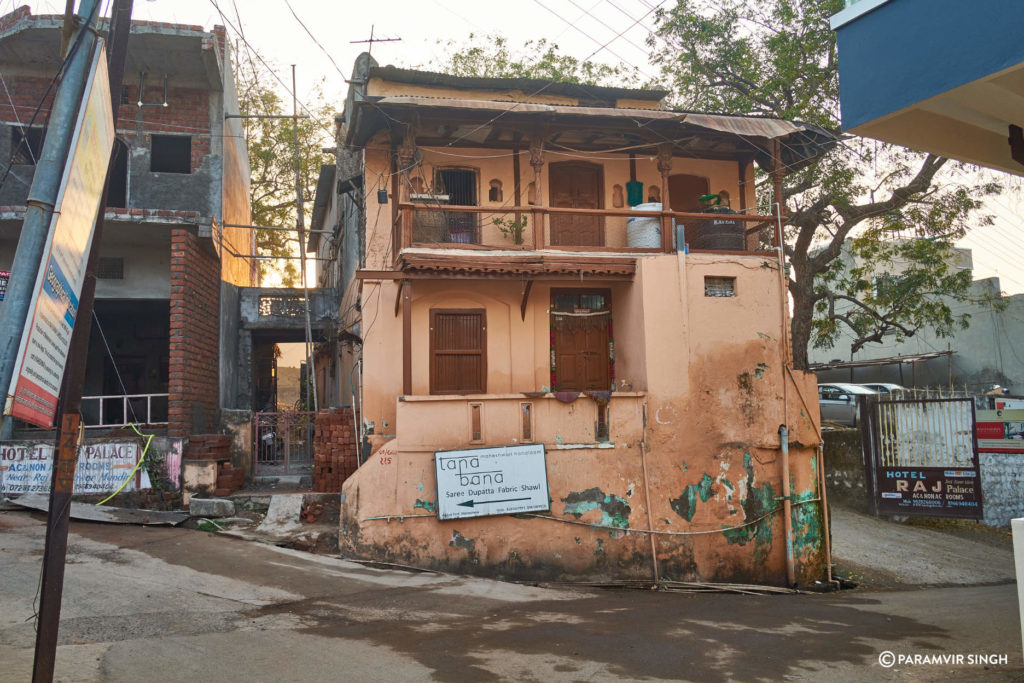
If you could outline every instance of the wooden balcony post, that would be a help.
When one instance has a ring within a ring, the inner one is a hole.
[[[672,166],[672,158],[673,146],[669,143],[662,143],[658,148],[657,167],[661,175],[662,193],[662,208],[661,227],[662,249],[665,253],[671,253],[673,250],[674,234],[672,218],[665,213],[671,210],[671,200],[669,188],[669,176]]]
[[[412,308],[411,303],[413,282],[407,280],[401,288],[402,324],[402,359],[403,395],[412,395]]]
[[[530,164],[533,169],[533,177],[535,201],[534,200],[533,223],[534,249],[542,249],[545,245],[544,238],[544,201],[541,183],[544,160],[543,138],[536,137],[531,140],[530,147]]]
[[[780,140],[776,139],[772,141],[771,151],[772,153],[772,169],[771,174],[773,182],[774,200],[778,205],[778,211],[781,216],[781,221],[784,227],[787,216],[786,205],[783,187],[783,181],[786,174],[781,157],[781,145]],[[778,234],[778,225],[777,222],[772,231],[772,245],[776,247],[782,246],[779,242],[780,237]]]

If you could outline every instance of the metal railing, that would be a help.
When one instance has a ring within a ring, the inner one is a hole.
[[[287,411],[285,412],[260,412],[253,416],[253,471],[256,476],[305,474],[311,473],[313,464],[313,436],[316,413],[309,411]]]
[[[86,428],[122,427],[130,424],[163,425],[168,423],[168,413],[169,393],[148,394],[82,396],[82,415]]]

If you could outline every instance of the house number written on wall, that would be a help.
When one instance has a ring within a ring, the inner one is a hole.
[[[544,444],[525,445],[435,452],[435,469],[437,478],[438,516],[440,520],[457,519],[548,510],[550,506],[546,470]]]

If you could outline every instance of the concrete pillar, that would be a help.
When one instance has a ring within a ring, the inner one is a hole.
[[[1018,600],[1018,608],[1020,615],[1022,635],[1022,654],[1024,654],[1024,518],[1012,519],[1011,524],[1013,540],[1017,584]]]

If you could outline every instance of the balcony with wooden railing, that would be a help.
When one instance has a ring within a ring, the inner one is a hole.
[[[394,251],[395,260],[408,248],[422,248],[443,250],[466,249],[484,252],[501,250],[636,253],[670,253],[678,250],[735,253],[754,253],[778,245],[778,220],[777,216],[746,213],[655,211],[620,209],[592,209],[534,206],[495,207],[479,206],[430,205],[415,203],[401,203],[393,230],[392,243],[399,246]]]

